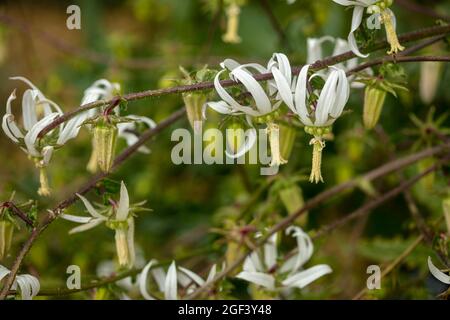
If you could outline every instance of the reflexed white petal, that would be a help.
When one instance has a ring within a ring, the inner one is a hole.
[[[307,79],[308,75],[309,65],[305,65],[300,71],[295,90],[294,99],[296,110],[296,112],[299,116],[301,121],[306,125],[313,125],[309,117],[306,103],[307,95]]]
[[[276,85],[278,89],[278,91],[284,103],[295,113],[296,113],[296,109],[294,105],[293,95],[291,91],[291,87],[290,85],[282,74],[277,68],[273,67],[271,70],[273,74]]]
[[[154,279],[157,284],[160,291],[163,292],[164,292],[164,287],[166,278],[166,274],[163,268],[162,267],[158,267],[153,269],[152,268],[151,272]]]
[[[175,261],[173,261],[170,266],[167,273],[165,284],[164,289],[165,287],[164,293],[166,301],[167,300],[177,300],[177,271]]]
[[[208,106],[217,112],[223,114],[229,114],[233,113],[233,109],[225,102],[223,101],[220,101],[216,102],[209,102],[206,104],[205,105],[203,109],[203,116],[206,120],[205,111],[206,111],[205,107]]]
[[[334,105],[330,113],[331,116],[336,119],[337,118],[341,115],[344,108],[349,98],[350,92],[350,85],[345,73],[342,69],[338,69],[337,71],[338,77],[338,81],[336,91],[336,100]]]
[[[229,93],[224,89],[220,83],[220,74],[224,72],[226,70],[220,70],[216,75],[214,79],[214,85],[217,92],[221,99],[227,103],[234,109],[236,109],[236,107],[242,107]]]
[[[307,64],[311,64],[315,62],[324,58],[322,51],[322,44],[327,41],[332,42],[334,42],[334,38],[330,36],[323,36],[325,37],[317,38],[308,38],[307,41]]]
[[[81,124],[88,118],[88,112],[84,112],[79,115],[76,116],[68,121],[62,130],[58,138],[57,143],[59,145],[63,145],[69,140],[75,138],[78,134],[81,128]]]
[[[138,279],[139,284],[139,288],[140,292],[144,299],[149,300],[155,300],[155,298],[148,293],[147,288],[148,273],[149,271],[157,262],[156,260],[152,259],[143,269],[139,276],[139,281]]]
[[[314,246],[311,239],[308,234],[303,231],[300,227],[292,226],[286,229],[286,234],[292,234],[292,236],[296,238],[297,242],[298,249],[298,253],[293,257],[296,257],[295,261],[295,265],[292,267],[282,267],[283,270],[289,269],[292,273],[296,271],[301,267],[310,259],[312,255],[314,250]],[[289,262],[288,260],[285,264]]]
[[[428,256],[428,265],[429,269],[433,276],[441,282],[446,284],[450,284],[450,276],[444,273],[437,268],[433,263],[430,256],[429,258]]]
[[[61,214],[58,216],[65,220],[67,220],[73,222],[80,223],[84,224],[89,222],[93,219],[92,217],[88,217],[78,216],[66,214]]]
[[[51,113],[36,123],[25,136],[24,139],[25,144],[30,155],[36,157],[40,156],[40,154],[37,150],[35,146],[38,134],[60,114],[56,113]]]
[[[242,156],[250,150],[254,145],[257,139],[257,133],[255,128],[251,128],[246,131],[245,137],[245,141],[243,145],[239,147],[239,148],[235,154],[230,154],[227,149],[225,153],[228,157],[233,158],[238,158]]]
[[[332,269],[327,265],[318,265],[302,271],[298,272],[284,280],[282,283],[283,286],[292,287],[296,287],[301,289],[303,288],[324,275],[331,273]]]
[[[81,199],[83,203],[87,210],[91,215],[92,217],[100,219],[106,219],[107,218],[97,212],[88,200],[83,196],[77,193],[76,195]]]
[[[29,131],[37,122],[37,109],[35,97],[36,97],[36,93],[34,90],[28,89],[24,92],[24,93],[22,97],[22,108],[23,122],[23,126],[26,131]]]
[[[354,54],[362,58],[365,58],[369,56],[368,54],[363,54],[359,51],[354,34],[354,33],[358,28],[361,24],[364,11],[364,7],[356,6],[353,11],[352,22],[351,30],[348,36],[348,42],[351,49]]]
[[[127,220],[128,224],[128,228],[127,233],[126,239],[127,238],[128,249],[129,259],[129,266],[132,267],[135,265],[136,258],[135,245],[134,240],[135,226],[134,219],[135,218],[131,217]]]
[[[205,282],[200,276],[190,270],[183,267],[179,267],[178,269],[186,275],[199,286],[203,286]]]
[[[264,249],[264,260],[266,268],[269,270],[276,265],[277,255],[277,235],[275,232],[275,234],[271,236],[263,247]]]
[[[270,290],[273,290],[274,288],[275,281],[274,277],[268,274],[260,272],[253,272],[243,271],[236,275],[236,278],[239,278],[247,281],[264,287]]]
[[[318,99],[316,108],[315,113],[315,120],[314,124],[317,126],[323,126],[328,119],[329,114],[336,99],[336,87],[338,79],[338,75],[337,72],[331,72],[327,79]]]
[[[256,107],[261,114],[265,114],[271,112],[271,103],[267,95],[264,90],[261,86],[258,81],[256,81],[254,77],[250,75],[246,72],[239,68],[235,68],[231,73],[233,75],[241,82],[252,96],[255,101]]]
[[[120,221],[123,221],[127,219],[129,212],[129,197],[127,189],[123,181],[121,181],[120,197],[116,215],[116,219]]]
[[[0,281],[4,280],[2,279],[5,278],[10,272],[10,270],[5,267],[1,265],[0,266]]]
[[[251,262],[254,270],[259,272],[264,270],[261,260],[257,252],[253,251],[249,256]],[[244,269],[244,271],[248,271],[246,270]]]
[[[217,267],[215,263],[211,268],[207,278],[206,283],[208,283],[212,281],[215,277],[217,272]]]
[[[42,149],[42,154],[43,158],[42,163],[45,167],[46,166],[48,165],[52,155],[54,149],[55,148],[51,146],[47,146]]]
[[[92,219],[91,221],[87,223],[80,226],[74,228],[69,231],[69,234],[72,234],[86,231],[91,229],[97,226],[103,222],[104,222],[104,219]]]

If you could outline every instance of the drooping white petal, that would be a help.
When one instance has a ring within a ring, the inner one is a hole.
[[[176,266],[175,261],[173,261],[170,266],[167,273],[165,284],[164,289],[165,287],[164,293],[166,301],[167,300],[177,300],[177,270]]]
[[[206,283],[210,283],[215,277],[217,272],[217,267],[215,263],[211,268],[207,278],[206,281]]]
[[[78,216],[66,214],[61,214],[58,216],[65,220],[67,220],[73,222],[80,223],[84,224],[89,222],[93,219],[92,217],[88,217]]]
[[[80,226],[74,228],[69,231],[69,234],[72,234],[86,231],[94,228],[103,222],[104,222],[104,219],[92,219],[91,221],[87,223]]]
[[[331,116],[336,119],[341,115],[343,110],[345,106],[348,101],[350,93],[350,85],[345,73],[343,69],[337,69],[338,80],[337,81],[336,95],[336,99],[330,113]]]
[[[156,260],[152,259],[143,269],[139,276],[139,281],[138,279],[139,285],[139,289],[141,294],[145,300],[155,300],[155,299],[152,295],[151,296],[147,290],[147,287],[148,273],[150,270],[157,262]]]
[[[228,157],[233,158],[238,158],[242,156],[246,153],[253,147],[256,142],[257,138],[257,133],[255,128],[251,128],[246,130],[245,137],[245,141],[243,145],[239,146],[239,147],[236,153],[234,154],[229,153],[227,149],[225,153]]]
[[[190,270],[183,267],[179,267],[178,269],[186,275],[199,286],[203,286],[205,282],[200,276]]]
[[[161,267],[156,267],[151,270],[152,275],[158,287],[161,292],[164,292],[164,287],[166,278],[166,274],[163,268]]]
[[[295,90],[294,99],[296,110],[296,112],[299,116],[301,121],[306,125],[313,125],[309,117],[306,103],[307,95],[307,82],[308,72],[310,65],[304,65],[300,71]]]
[[[292,287],[296,287],[301,289],[305,287],[311,283],[324,275],[331,273],[332,269],[327,265],[321,264],[323,265],[318,265],[296,273],[281,282],[283,286]]]
[[[40,156],[40,154],[37,150],[35,145],[37,138],[37,137],[42,130],[56,118],[59,114],[57,113],[51,113],[36,123],[25,136],[24,139],[25,144],[27,148],[28,152],[31,156],[38,157]]]
[[[362,58],[365,58],[369,56],[368,54],[363,54],[359,51],[354,34],[354,33],[359,27],[362,21],[363,14],[364,12],[364,8],[360,6],[355,6],[354,11],[353,9],[352,23],[350,32],[348,36],[348,42],[351,49],[354,54]]]
[[[238,80],[242,83],[254,99],[256,107],[261,114],[265,114],[271,112],[271,103],[267,95],[264,90],[256,79],[240,68],[236,68],[230,73]]]
[[[277,255],[277,235],[276,233],[270,237],[263,247],[264,251],[264,260],[266,268],[269,270],[276,265]]]
[[[29,89],[27,89],[24,93],[22,97],[22,108],[23,122],[23,126],[26,131],[29,131],[37,122],[37,116],[36,95],[36,91]]]
[[[81,199],[83,203],[87,210],[91,215],[92,217],[100,219],[105,219],[105,220],[107,219],[96,210],[94,208],[88,200],[83,196],[77,193],[76,195]]]
[[[53,153],[54,149],[54,147],[52,146],[45,146],[42,150],[42,155],[43,157],[42,162],[43,166],[47,166],[49,163]]]
[[[297,254],[295,256],[295,263],[293,267],[289,268],[283,266],[281,269],[284,270],[291,270],[291,272],[295,272],[300,268],[310,259],[312,255],[314,250],[314,246],[311,239],[308,234],[303,231],[300,227],[292,226],[286,229],[286,234],[290,234],[296,238],[298,250]]]
[[[429,258],[428,256],[428,265],[429,269],[433,276],[441,282],[445,284],[450,284],[450,276],[444,273],[437,268],[433,263],[430,256]]]
[[[123,221],[127,219],[129,212],[129,197],[127,189],[123,181],[121,181],[120,197],[116,215],[116,219],[119,221]]]
[[[5,278],[10,272],[10,270],[5,267],[1,265],[0,266],[0,281],[4,280],[2,279]]]
[[[69,140],[75,138],[78,134],[81,128],[81,124],[88,118],[88,112],[84,112],[80,114],[69,120],[61,131],[57,141],[58,146],[59,145],[63,145]]]
[[[271,70],[279,93],[281,98],[286,105],[295,113],[296,113],[296,109],[294,105],[293,95],[291,89],[291,87],[287,80],[277,68],[273,67]]]
[[[328,119],[329,114],[336,99],[336,87],[338,79],[338,75],[337,72],[331,72],[328,77],[323,88],[322,88],[317,104],[315,112],[315,120],[314,124],[317,126],[323,126]]]
[[[307,64],[311,64],[319,60],[322,60],[324,57],[322,49],[322,44],[327,41],[332,42],[334,41],[334,38],[330,36],[323,36],[325,37],[317,38],[308,38],[307,41]]]
[[[253,272],[243,271],[236,275],[236,278],[239,278],[247,281],[264,287],[270,290],[273,290],[274,288],[275,281],[274,277],[268,274],[260,272]]]

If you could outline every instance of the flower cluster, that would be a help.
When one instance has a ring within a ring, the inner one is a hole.
[[[283,102],[290,111],[294,113],[305,127],[305,131],[314,137],[309,143],[314,146],[311,176],[310,180],[316,183],[323,180],[321,173],[321,153],[325,145],[322,137],[326,134],[331,132],[331,125],[341,114],[348,100],[350,92],[350,85],[344,70],[335,66],[328,68],[326,73],[322,72],[311,72],[308,64],[303,67],[297,77],[292,76],[292,70],[288,58],[283,54],[275,53],[268,63],[266,67],[254,63],[241,65],[235,61],[230,59],[224,61],[221,65],[223,69],[216,76],[214,82],[215,88],[222,101],[207,103],[209,107],[220,113],[234,116],[245,115],[248,123],[252,128],[255,123],[266,125],[272,156],[271,166],[278,166],[288,162],[280,155],[279,127],[276,122],[282,118],[284,111],[280,108]],[[220,77],[224,72],[228,73],[230,79],[243,85],[248,97],[241,102],[231,96],[220,83]],[[268,80],[265,89],[255,78],[255,74],[272,73],[274,79]],[[234,156],[239,157],[249,150],[256,139],[250,139]],[[311,80],[315,78],[320,79],[324,82],[323,87],[316,87]]]
[[[22,300],[31,300],[39,293],[40,289],[40,283],[38,279],[34,276],[27,274],[22,275],[17,275],[13,284],[11,288],[13,290],[18,290],[21,296]],[[4,266],[0,265],[0,282],[7,276],[12,272]]]

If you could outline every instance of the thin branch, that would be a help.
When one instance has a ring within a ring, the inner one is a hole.
[[[173,94],[179,94],[184,92],[208,90],[214,88],[214,82],[202,82],[198,84],[178,86],[170,88],[151,90],[127,94],[121,97],[127,101],[132,101],[151,97],[155,97]],[[101,100],[84,105],[77,108],[60,116],[47,126],[39,133],[38,137],[41,138],[47,133],[61,124],[78,114],[85,111],[105,105],[111,101]],[[450,25],[446,26],[432,27],[404,34],[399,36],[399,40],[404,43],[450,33]],[[311,68],[317,71],[355,57],[353,52],[349,51],[347,52],[318,61],[312,64]],[[387,48],[388,44],[385,40],[378,42],[365,52],[372,52]],[[258,81],[271,80],[273,77],[272,73],[264,73],[253,76]],[[237,86],[239,83],[229,80],[219,81],[223,87]],[[301,66],[292,68],[293,75],[297,75],[300,72]]]
[[[24,244],[14,262],[10,273],[7,277],[0,293],[0,300],[5,299],[12,285],[23,260],[37,238],[58,216],[66,208],[75,203],[78,199],[77,194],[84,194],[95,187],[98,182],[110,173],[99,173],[93,177],[83,186],[76,192],[72,194],[69,198],[63,201],[47,214],[40,225],[32,229],[30,236]],[[154,136],[184,116],[185,112],[183,107],[161,122],[155,127],[144,132],[136,143],[126,149],[116,158],[112,167],[111,173],[133,154],[146,142]]]

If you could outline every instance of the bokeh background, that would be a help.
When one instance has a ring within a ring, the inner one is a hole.
[[[194,71],[206,64],[215,69],[224,58],[231,57],[241,62],[266,62],[274,52],[286,52],[294,66],[306,61],[306,38],[326,35],[347,38],[352,12],[327,0],[298,0],[291,6],[283,0],[267,1],[283,32],[283,37],[274,27],[270,16],[258,0],[249,0],[242,8],[239,32],[243,43],[233,45],[222,42],[227,20],[218,0],[178,0],[86,1],[2,1],[0,8],[0,100],[4,105],[14,87],[23,92],[24,86],[7,78],[17,75],[26,76],[65,111],[78,107],[84,90],[97,79],[104,78],[121,84],[123,94],[174,85],[171,79],[180,78],[179,65]],[[216,230],[231,225],[254,223],[260,227],[269,226],[287,214],[275,187],[265,189],[251,206],[244,221],[233,221],[268,177],[259,176],[258,166],[202,165],[173,165],[170,158],[172,129],[190,126],[184,118],[156,137],[150,145],[151,155],[136,154],[109,178],[115,181],[125,180],[133,203],[146,199],[153,212],[141,214],[137,219],[136,239],[142,259],[167,261],[193,255],[179,263],[201,273],[211,264],[220,261],[226,250],[226,242]],[[286,181],[293,177],[301,177],[297,183],[306,200],[329,187],[352,178],[386,162],[388,157],[411,153],[420,136],[407,134],[416,128],[409,116],[413,113],[423,120],[433,107],[436,118],[448,112],[450,69],[442,63],[439,68],[437,92],[431,103],[423,103],[419,95],[421,63],[405,64],[409,92],[402,92],[397,99],[388,95],[380,122],[387,140],[383,141],[379,132],[365,132],[361,123],[364,90],[354,90],[347,108],[349,112],[335,124],[335,141],[328,143],[324,156],[324,184],[312,185],[302,179],[309,169],[311,151],[308,145],[309,138],[299,128],[294,149],[288,164],[281,171],[275,181]],[[374,210],[368,216],[316,241],[312,264],[325,262],[335,271],[295,294],[300,299],[349,299],[366,286],[366,267],[371,264],[385,265],[392,261],[417,237],[418,233],[403,197],[399,196]],[[37,199],[39,216],[76,190],[91,175],[85,170],[91,149],[89,132],[83,129],[78,138],[54,154],[49,170],[53,194],[50,198],[37,197],[38,175],[32,163],[23,152],[1,133],[0,138],[0,200],[7,200],[14,190],[17,203]],[[44,288],[64,287],[67,265],[76,264],[82,268],[83,282],[96,277],[99,264],[116,259],[113,232],[105,227],[96,228],[88,232],[70,236],[66,233],[74,225],[66,221],[57,221],[51,225],[33,247],[23,267],[23,271],[38,275]],[[369,295],[376,298],[429,299],[446,288],[429,276],[426,260],[432,253],[429,247],[421,245],[383,281],[381,290]],[[334,198],[310,212],[303,228],[312,231],[354,210],[371,198],[363,190],[356,189]],[[441,201],[445,195],[448,177],[440,173],[414,186],[413,195],[427,221],[433,221],[442,215]],[[159,122],[183,105],[181,96],[174,95],[131,102],[127,112],[148,116]],[[435,18],[415,14],[395,4],[399,33],[435,25]],[[82,30],[68,30],[66,9],[72,3],[81,7]],[[10,254],[0,262],[8,267],[27,235],[27,229],[16,230]],[[250,298],[243,281],[233,280],[225,297]],[[374,188],[381,194],[399,184],[399,175],[391,175],[374,183]],[[450,11],[450,1],[415,1],[433,7],[444,13]],[[404,171],[407,178],[434,160],[429,160]],[[206,126],[217,127],[220,123],[220,116],[211,114]],[[63,298],[94,298],[94,290]],[[81,214],[85,208],[78,204],[69,208],[68,213]],[[443,44],[430,52],[448,53],[448,46]],[[127,145],[121,140],[118,149],[122,150]],[[442,224],[435,231],[445,230]],[[89,199],[97,199],[93,192]]]

